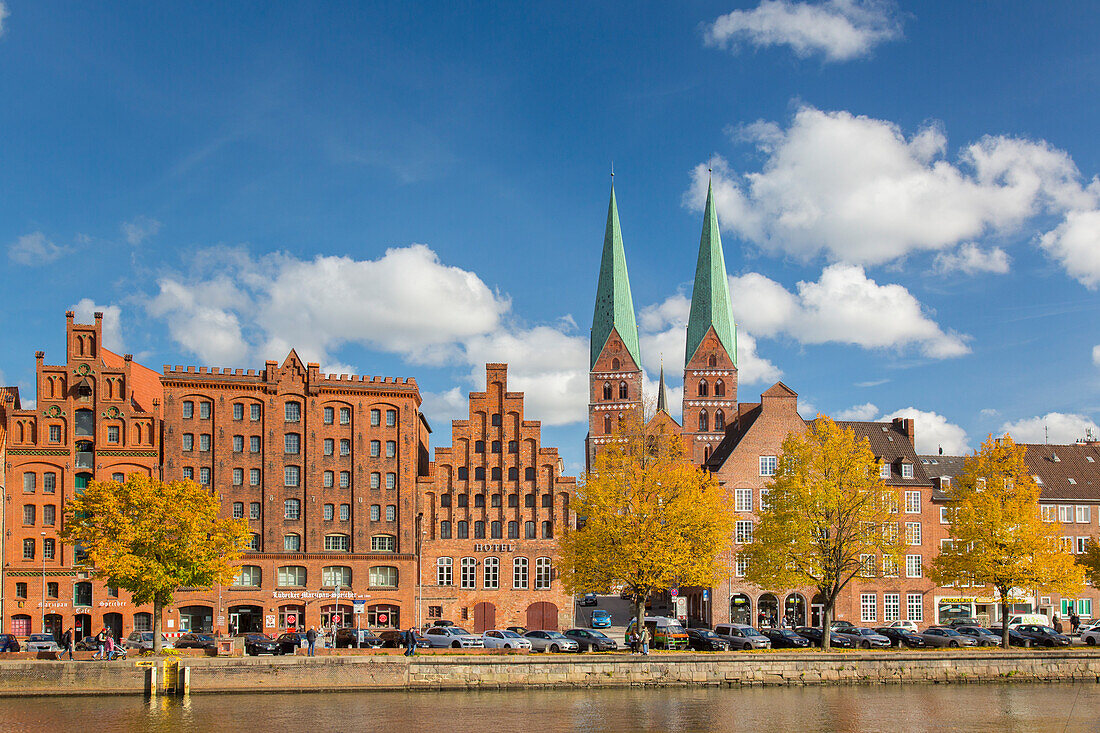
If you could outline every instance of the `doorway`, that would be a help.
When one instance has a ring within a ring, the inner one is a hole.
[[[230,606],[229,611],[229,629],[230,635],[239,635],[249,633],[263,633],[263,607],[255,606]]]
[[[123,634],[123,619],[121,613],[106,613],[104,616],[104,624],[108,629],[113,639],[120,640]]]
[[[491,629],[495,628],[495,608],[494,604],[486,602],[480,602],[475,605],[473,610],[474,626],[474,633],[479,634]]]
[[[81,639],[92,634],[91,627],[91,614],[77,614],[74,618],[74,635],[75,639]]]

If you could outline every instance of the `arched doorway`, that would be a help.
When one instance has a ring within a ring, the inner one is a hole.
[[[353,626],[353,607],[349,604],[340,603],[338,604],[331,604],[321,607],[320,620],[322,626],[331,628],[334,624],[334,614],[335,616],[335,628],[341,628]]]
[[[495,608],[494,604],[486,602],[478,602],[473,608],[474,633],[482,633],[487,630],[495,628]]]
[[[372,628],[400,628],[399,608],[397,606],[385,604],[377,604],[369,607],[367,611],[367,625]]]
[[[263,633],[263,608],[259,606],[245,605],[229,606],[229,629],[230,635],[237,635],[249,633]]]
[[[29,615],[23,614],[17,614],[12,617],[11,622],[11,633],[17,636],[29,636],[31,632],[31,619]]]
[[[106,613],[104,616],[104,624],[108,629],[113,638],[120,639],[123,637],[123,616],[119,613]]]
[[[759,598],[757,604],[758,608],[757,615],[757,622],[760,627],[774,627],[778,625],[779,604],[778,599],[773,593],[764,593]]]
[[[752,625],[751,600],[744,594],[736,594],[731,596],[730,601],[730,614],[729,612],[730,623]]]
[[[813,596],[811,600],[811,618],[810,625],[821,628],[823,619],[824,597],[819,593]]]
[[[53,635],[54,639],[59,642],[64,632],[63,625],[63,619],[61,615],[57,614],[46,614],[44,618],[44,632]]]
[[[179,609],[180,619],[180,631],[198,633],[213,633],[213,609],[209,606],[199,605],[183,606]]]
[[[556,605],[552,603],[543,601],[531,604],[527,609],[526,618],[526,625],[529,630],[550,630],[554,631],[558,630],[558,609]]]
[[[291,604],[279,607],[279,628],[283,631],[291,631],[307,627],[305,616],[305,610],[304,606]]]
[[[91,615],[84,613],[74,615],[74,639],[81,639],[92,634],[92,630]]]
[[[798,627],[806,625],[806,605],[805,598],[800,594],[796,593],[792,593],[787,596],[784,605],[784,619],[788,627]]]

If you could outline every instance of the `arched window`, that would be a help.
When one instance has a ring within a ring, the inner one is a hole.
[[[508,539],[519,539],[519,525],[518,521],[508,521]]]
[[[528,589],[528,559],[525,557],[515,557],[513,563],[513,589]]]
[[[484,560],[483,567],[483,587],[486,589],[495,589],[499,587],[499,559],[495,557],[489,557]]]
[[[613,358],[612,363],[612,369],[615,370],[619,370],[621,365],[620,360],[617,358]]]
[[[603,399],[608,400],[612,399],[613,393],[612,386],[610,382],[605,382],[603,386]]]
[[[466,557],[461,559],[461,571],[460,584],[463,589],[472,589],[476,587],[476,568],[477,562],[475,558],[471,557]]]
[[[502,444],[500,440],[495,440],[491,442],[491,452],[497,454],[502,453]],[[498,415],[494,417],[500,417]]]
[[[440,494],[440,507],[450,507],[452,502],[451,495],[449,494]]]
[[[704,462],[705,462],[710,459],[709,458],[711,453],[711,448],[709,445],[704,447]]]
[[[494,413],[491,417],[491,426],[501,426],[502,420],[502,416],[498,413]]]
[[[704,410],[699,412],[699,432],[706,432],[709,430],[708,423],[708,413]]]
[[[457,539],[469,539],[469,526],[467,521],[464,520],[457,523]]]
[[[698,385],[698,396],[704,396],[704,397],[708,395],[708,384],[706,380],[702,378]]]
[[[500,467],[493,467],[491,470],[491,480],[496,481],[501,480],[502,474]]]
[[[437,585],[444,586],[449,586],[453,585],[453,561],[451,557],[441,557],[437,559]]]
[[[440,539],[451,539],[452,532],[451,529],[451,521],[442,521],[440,524]]]
[[[518,454],[518,441],[512,440],[508,444],[508,454]]]
[[[502,525],[501,521],[492,521],[490,527],[490,539],[502,539]]]
[[[723,431],[725,426],[724,415],[723,410],[719,409],[715,411],[714,420],[714,430],[717,432]]]
[[[460,466],[457,471],[457,476],[458,480],[468,480],[468,468],[464,466]]]
[[[609,435],[612,431],[612,419],[610,415],[604,415],[604,433]]]
[[[525,481],[531,481],[535,480],[535,469],[532,467],[525,467]]]
[[[277,577],[278,587],[300,587],[306,585],[306,568],[302,566],[283,566],[278,568]]]
[[[725,396],[725,392],[724,383],[722,379],[717,379],[714,386],[714,396],[718,397]]]
[[[474,495],[474,508],[483,508],[485,505],[485,496],[481,494]]]
[[[469,498],[467,494],[458,494],[458,507],[467,507],[468,505]]]
[[[485,521],[479,520],[474,522],[474,539],[485,539]]]
[[[485,471],[484,467],[475,467],[475,480],[485,480]]]
[[[624,400],[628,398],[628,389],[627,384],[624,380],[619,383],[619,399]]]
[[[509,467],[508,472],[508,481],[518,481],[518,468],[514,467]]]
[[[542,521],[542,539],[553,539],[553,523],[550,521]]]
[[[526,521],[524,529],[525,539],[536,539],[536,525],[534,521]]]
[[[337,585],[344,587],[351,587],[352,572],[350,567],[342,566],[327,566],[322,568],[322,587],[334,587]]]
[[[717,366],[717,359],[715,354],[711,354],[708,359],[708,366],[713,368]]]

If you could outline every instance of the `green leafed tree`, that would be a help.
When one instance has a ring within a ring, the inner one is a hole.
[[[133,472],[124,482],[94,481],[67,503],[65,527],[61,537],[67,542],[80,546],[94,569],[94,576],[111,586],[131,592],[135,604],[153,604],[154,652],[160,652],[163,608],[172,603],[173,594],[179,588],[209,588],[216,584],[231,582],[249,536],[246,520],[219,518],[219,497],[190,480],[164,482]]]
[[[1001,439],[988,438],[975,454],[966,458],[963,472],[953,480],[947,493],[950,542],[946,542],[933,562],[930,575],[940,585],[963,583],[973,586],[991,586],[999,595],[1002,620],[1002,646],[1009,647],[1008,622],[1011,596],[1020,592],[1055,592],[1074,596],[1082,587],[1085,571],[1062,546],[1062,526],[1058,522],[1042,520],[1039,502],[1040,489],[1027,470],[1025,447],[1018,445],[1007,435]]]
[[[831,648],[829,630],[836,600],[846,585],[856,576],[877,577],[896,573],[903,554],[898,518],[900,491],[885,484],[880,476],[879,466],[866,438],[858,440],[851,429],[843,429],[828,417],[819,416],[804,434],[790,434],[784,441],[775,476],[766,487],[766,500],[762,501],[751,543],[740,551],[747,561],[746,580],[765,588],[815,587],[823,599],[823,648]]]

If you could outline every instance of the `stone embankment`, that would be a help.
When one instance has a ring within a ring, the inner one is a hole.
[[[0,661],[0,696],[72,694],[159,694],[310,691],[484,689],[540,687],[715,686],[935,683],[983,683],[1017,681],[1100,681],[1100,652],[1087,650],[1014,652],[997,650],[985,652],[904,652],[679,654],[667,653],[634,657],[620,654],[554,655],[420,655],[410,660],[396,655],[354,655],[307,658],[303,657],[142,659],[117,662]]]

